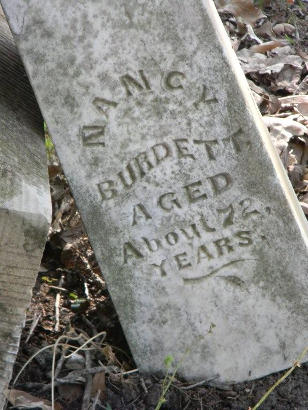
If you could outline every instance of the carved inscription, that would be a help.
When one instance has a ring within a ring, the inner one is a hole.
[[[184,284],[193,284],[213,276],[224,269],[238,263],[257,260],[252,258],[233,257],[233,254],[243,248],[250,248],[256,241],[267,240],[262,234],[259,239],[250,229],[236,229],[237,220],[263,218],[270,212],[269,207],[257,209],[253,206],[253,202],[249,197],[221,208],[217,208],[212,211],[214,219],[219,222],[215,225],[209,222],[205,215],[200,214],[193,223],[182,224],[178,226],[173,226],[172,230],[168,230],[159,237],[151,238],[143,236],[126,241],[123,245],[123,264],[134,264],[139,262],[143,263],[163,249],[167,249],[170,256],[150,263],[156,273],[164,277],[175,270],[184,272],[200,265],[208,268],[213,260],[222,260],[221,265],[202,276],[190,278],[183,276]],[[140,203],[133,207],[133,225],[143,225],[147,223],[152,223],[152,216],[150,210],[144,205]],[[170,206],[163,210],[169,212],[176,208],[182,207],[180,197],[172,194]],[[161,196],[162,198],[172,193],[168,193]],[[136,220],[137,211],[140,218]],[[173,248],[177,251],[172,252]]]
[[[139,181],[152,170],[162,164],[169,159],[178,159],[187,158],[192,161],[197,161],[205,158],[209,161],[214,161],[218,159],[225,153],[226,149],[232,149],[236,154],[241,153],[245,146],[250,146],[250,144],[242,142],[245,138],[241,129],[239,129],[229,137],[218,140],[195,139],[191,140],[187,138],[174,139],[153,145],[149,150],[139,153],[136,157],[132,159],[114,176],[101,182],[97,185],[102,201],[105,202],[118,196],[124,190],[132,188]],[[223,189],[227,188],[231,183],[232,179],[230,175],[226,173],[223,173],[209,178],[209,182],[213,191],[217,194]],[[191,201],[196,201],[200,199],[198,195],[198,185],[202,185],[200,181],[196,181],[194,185],[189,185],[185,188]],[[206,198],[205,192],[201,197]],[[163,204],[165,199],[161,199]]]
[[[105,136],[105,130],[109,120],[109,110],[113,108],[114,110],[121,102],[125,104],[125,99],[143,92],[153,92],[149,78],[143,70],[139,70],[137,75],[135,74],[127,73],[119,77],[118,80],[124,92],[123,101],[118,101],[110,100],[100,96],[93,99],[92,104],[97,111],[102,115],[101,124],[88,124],[81,126],[81,140],[83,145],[90,148],[99,145],[104,148],[105,144],[104,138]],[[171,92],[185,88],[186,75],[179,71],[171,71],[163,74],[161,83],[163,88]],[[197,110],[201,104],[211,104],[219,102],[216,97],[209,97],[207,89],[205,85],[202,85],[200,95],[200,89],[196,90],[197,98],[193,105]]]
[[[147,264],[154,275],[158,275],[162,278],[168,278],[171,272],[177,272],[183,280],[183,284],[194,284],[212,277],[222,277],[223,271],[236,265],[256,261],[251,257],[242,257],[242,250],[251,248],[259,241],[268,240],[263,234],[258,236],[249,224],[259,218],[264,218],[271,211],[267,208],[255,206],[252,198],[243,198],[232,203],[218,202],[222,194],[233,187],[236,179],[228,172],[208,172],[200,178],[194,178],[192,174],[189,183],[179,184],[170,190],[163,191],[153,198],[150,206],[143,202],[137,202],[132,209],[129,224],[131,228],[131,237],[126,239],[122,245],[122,262],[124,266],[139,264]],[[210,165],[221,164],[231,154],[232,158],[245,154],[252,146],[241,127],[235,127],[228,137],[220,136],[208,138],[205,130],[204,135],[198,138],[184,135],[180,138],[169,135],[159,142],[161,136],[153,136],[156,143],[131,158],[110,176],[96,184],[102,206],[124,197],[128,190],[132,190],[148,175],[155,175],[154,170],[159,167],[168,167],[175,162],[180,162],[184,168],[190,163],[205,162]],[[123,91],[123,100],[108,99],[102,96],[93,98],[92,105],[101,116],[101,123],[81,126],[81,139],[84,147],[105,146],[105,133],[110,117],[110,112],[141,93],[157,93],[155,82],[141,69],[136,74],[126,73],[117,78]],[[176,212],[185,214],[185,209],[192,209],[196,214],[193,221],[174,224],[159,228],[160,234],[152,238],[143,233],[143,226],[155,225],[155,215],[159,214],[172,216]],[[189,83],[186,73],[174,70],[162,74],[160,86],[165,92],[180,93]],[[194,110],[200,110],[206,105],[215,110],[219,101],[202,81],[195,91],[196,97],[191,103]],[[217,200],[217,206],[208,208],[207,201]],[[197,276],[192,275],[194,271],[200,272],[199,266],[204,270],[204,274]],[[248,221],[244,228],[238,221]],[[153,199],[157,209],[153,209]]]
[[[151,90],[151,88],[148,80],[145,75],[143,70],[139,70],[139,73],[141,81],[136,80],[132,75],[128,74],[126,74],[120,77],[120,81],[124,88],[126,92],[126,96],[129,97],[133,95],[133,89],[138,92],[146,90]]]
[[[216,97],[212,98],[210,98],[208,97],[208,93],[207,89],[205,85],[203,85],[202,88],[202,93],[200,98],[196,101],[195,100],[194,106],[197,108],[199,108],[200,105],[204,103],[212,104],[213,103],[217,103],[218,101]]]
[[[184,84],[185,77],[186,79],[185,74],[178,71],[172,71],[168,73],[167,73],[164,79],[165,88],[170,90],[179,89],[183,89],[184,87],[183,82]]]
[[[105,134],[105,129],[108,122],[108,111],[110,107],[115,108],[118,104],[117,102],[113,101],[103,98],[94,98],[92,103],[102,116],[103,123],[99,125],[96,124],[92,125],[84,125],[81,129],[81,140],[83,145],[88,147],[100,145],[105,146],[104,138]]]
[[[142,237],[140,242],[134,241],[123,243],[123,264],[135,263],[146,259],[148,255],[156,252],[163,248],[170,247],[168,248],[176,247],[176,245],[188,243],[193,239],[190,235],[197,239],[197,244],[191,248],[186,248],[188,250],[172,253],[168,260],[165,258],[156,263],[151,263],[155,270],[163,276],[167,276],[168,271],[174,271],[174,268],[179,271],[184,271],[195,266],[202,265],[207,268],[209,262],[216,259],[220,259],[224,257],[232,256],[232,253],[240,248],[249,247],[253,244],[254,240],[252,231],[246,230],[235,231],[232,235],[226,236],[218,235],[218,239],[212,240],[203,239],[204,232],[199,231],[195,224],[191,224],[190,230],[176,230],[169,232],[161,238],[150,239]],[[234,260],[242,261],[242,258]],[[227,264],[223,263],[222,268]],[[217,228],[212,228],[214,232]],[[230,264],[233,260],[226,263]]]
[[[105,125],[99,126],[94,126],[96,125],[92,126],[83,126],[81,130],[81,136],[82,142],[84,146],[95,146],[100,145],[105,146],[105,144],[103,140],[105,129]]]

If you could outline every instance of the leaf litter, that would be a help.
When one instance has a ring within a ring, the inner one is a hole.
[[[109,409],[154,410],[161,396],[164,381],[153,375],[144,377],[138,373],[107,289],[68,186],[54,151],[49,149],[49,170],[53,207],[53,220],[27,318],[14,371],[14,377],[28,360],[33,357],[20,376],[19,381],[8,390],[8,409],[43,409],[48,410],[52,408],[51,385],[55,385],[54,408],[60,410]],[[308,2],[304,0],[293,1],[247,0],[215,0],[216,5],[248,81],[249,86],[304,212],[308,216]],[[213,387],[210,380],[191,386],[176,377],[165,397],[164,409],[176,410],[180,409],[245,410],[260,398],[280,375],[274,374],[259,380],[230,386],[223,390]],[[303,365],[267,398],[266,408],[303,410],[308,408],[307,365]],[[52,376],[53,352],[49,345],[53,346],[60,337],[64,337],[65,343],[58,347],[55,356],[55,370]],[[98,340],[90,339],[101,333],[106,335]],[[81,348],[89,340],[90,344]],[[70,358],[64,358],[70,353]]]

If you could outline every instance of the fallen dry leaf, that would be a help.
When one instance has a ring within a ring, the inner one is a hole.
[[[254,45],[251,47],[250,48],[251,51],[255,53],[263,53],[263,54],[274,49],[278,47],[282,47],[286,45],[286,41],[276,40],[274,41],[270,41],[260,44]]]
[[[305,148],[305,144],[296,144],[292,143],[294,144],[290,144],[287,150],[287,164],[286,168],[288,172],[289,178],[293,186],[296,191],[301,190],[302,186],[302,182],[304,178],[305,169],[305,165],[302,164]]]
[[[294,34],[296,29],[295,28],[293,25],[286,23],[278,23],[280,24],[276,24],[273,28],[273,31],[276,35],[281,37],[286,35],[290,35],[289,36]]]
[[[92,384],[91,397],[98,397],[98,399],[102,401],[105,399],[106,392],[105,373],[103,372],[99,372],[101,373],[96,373],[94,377],[93,378]]]
[[[308,103],[306,102],[304,103],[300,103],[297,107],[297,108],[301,115],[305,116],[303,117],[308,117]]]
[[[65,401],[65,402],[69,404],[70,403],[77,400],[82,397],[84,391],[84,387],[78,384],[62,384],[64,385],[59,385],[57,388],[60,399]]]
[[[294,105],[302,103],[307,103],[308,105],[308,95],[291,95],[293,96],[280,97],[279,100],[281,102],[282,106],[289,105]]]
[[[306,216],[307,214],[308,216],[308,204],[303,202],[300,202],[300,204]]]
[[[273,32],[272,27],[272,23],[271,21],[267,21],[259,27],[256,27],[254,30],[257,35],[269,40],[274,39],[275,39],[275,35]]]
[[[57,176],[58,175],[60,171],[60,167],[59,165],[51,164],[52,165],[48,165],[48,168],[49,178],[53,178]]]
[[[227,11],[231,13],[236,17],[241,19],[244,23],[254,25],[257,21],[261,19],[265,19],[267,17],[263,13],[260,8],[256,7],[253,0],[237,0],[223,1],[221,0],[217,2],[218,7],[218,11]]]
[[[282,108],[295,107],[302,116],[308,116],[308,95],[291,95],[293,96],[280,97],[279,99]]]
[[[242,49],[237,52],[237,54],[243,70],[245,74],[249,74],[252,80],[260,84],[264,84],[272,91],[285,91],[289,93],[293,93],[298,89],[303,69],[302,64],[302,58],[294,54],[294,50],[289,46],[275,48],[272,52],[276,54],[271,57],[258,53],[254,53],[249,49]]]
[[[308,205],[308,192],[301,198],[301,202],[302,202]]]
[[[265,124],[269,130],[272,141],[277,150],[280,156],[288,148],[288,144],[290,140],[293,136],[301,137],[308,133],[308,128],[302,124],[289,118],[283,118],[267,116],[262,116]],[[283,160],[284,164],[287,161]]]
[[[308,74],[307,74],[299,85],[296,90],[295,89],[296,94],[308,94]]]
[[[7,389],[6,394],[7,400],[14,406],[18,407],[19,406],[25,409],[29,408],[40,408],[43,410],[52,410],[51,402],[47,400],[36,397],[26,392],[20,390],[14,389]],[[55,405],[55,410],[62,410],[62,406],[57,402]]]
[[[244,35],[241,39],[239,44],[239,48],[251,48],[251,46],[253,46],[258,45],[262,43],[261,39],[258,38],[254,32],[253,29],[250,24],[247,24],[246,27],[247,32]]]
[[[256,102],[262,115],[269,114],[274,114],[278,112],[281,106],[279,99],[274,95],[267,93],[264,89],[259,86],[258,86],[250,80],[248,80],[248,83],[253,95]]]
[[[284,130],[291,134],[293,136],[303,136],[304,134],[308,135],[308,128],[304,125],[287,117],[288,118],[281,118],[273,116],[264,116],[263,119],[267,127],[271,129],[277,129],[277,131],[281,131]]]

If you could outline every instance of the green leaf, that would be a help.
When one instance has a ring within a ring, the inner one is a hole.
[[[48,283],[53,283],[59,281],[55,278],[51,278],[47,276],[43,276],[42,275],[41,280]]]
[[[75,293],[74,292],[70,292],[69,294],[69,298],[73,299],[74,300],[78,299],[78,295]]]
[[[165,367],[168,369],[169,369],[174,361],[174,359],[172,355],[167,355],[164,360]]]
[[[295,40],[287,35],[286,33],[285,35],[285,39],[292,45],[296,44],[295,43]]]

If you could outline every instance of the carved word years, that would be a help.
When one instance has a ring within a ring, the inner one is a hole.
[[[251,246],[253,243],[252,232],[248,230],[235,231],[232,235],[220,237],[217,239],[198,244],[198,245],[183,251],[183,249],[172,255],[168,259],[163,259],[157,263],[151,263],[152,267],[163,276],[167,276],[167,265],[171,266],[173,265],[179,271],[191,268],[195,265],[203,264],[218,258],[227,257],[238,249]],[[144,252],[141,248],[137,248],[132,242],[125,242],[123,246],[123,263],[126,264],[131,262],[142,261],[146,256]],[[161,245],[160,241],[156,239],[150,241],[145,238],[143,238],[145,246],[149,249],[157,251]],[[174,232],[169,232],[164,239],[170,245],[176,245],[179,239],[178,233]],[[198,235],[198,231],[195,230],[193,234]],[[196,228],[192,226],[192,231]]]

